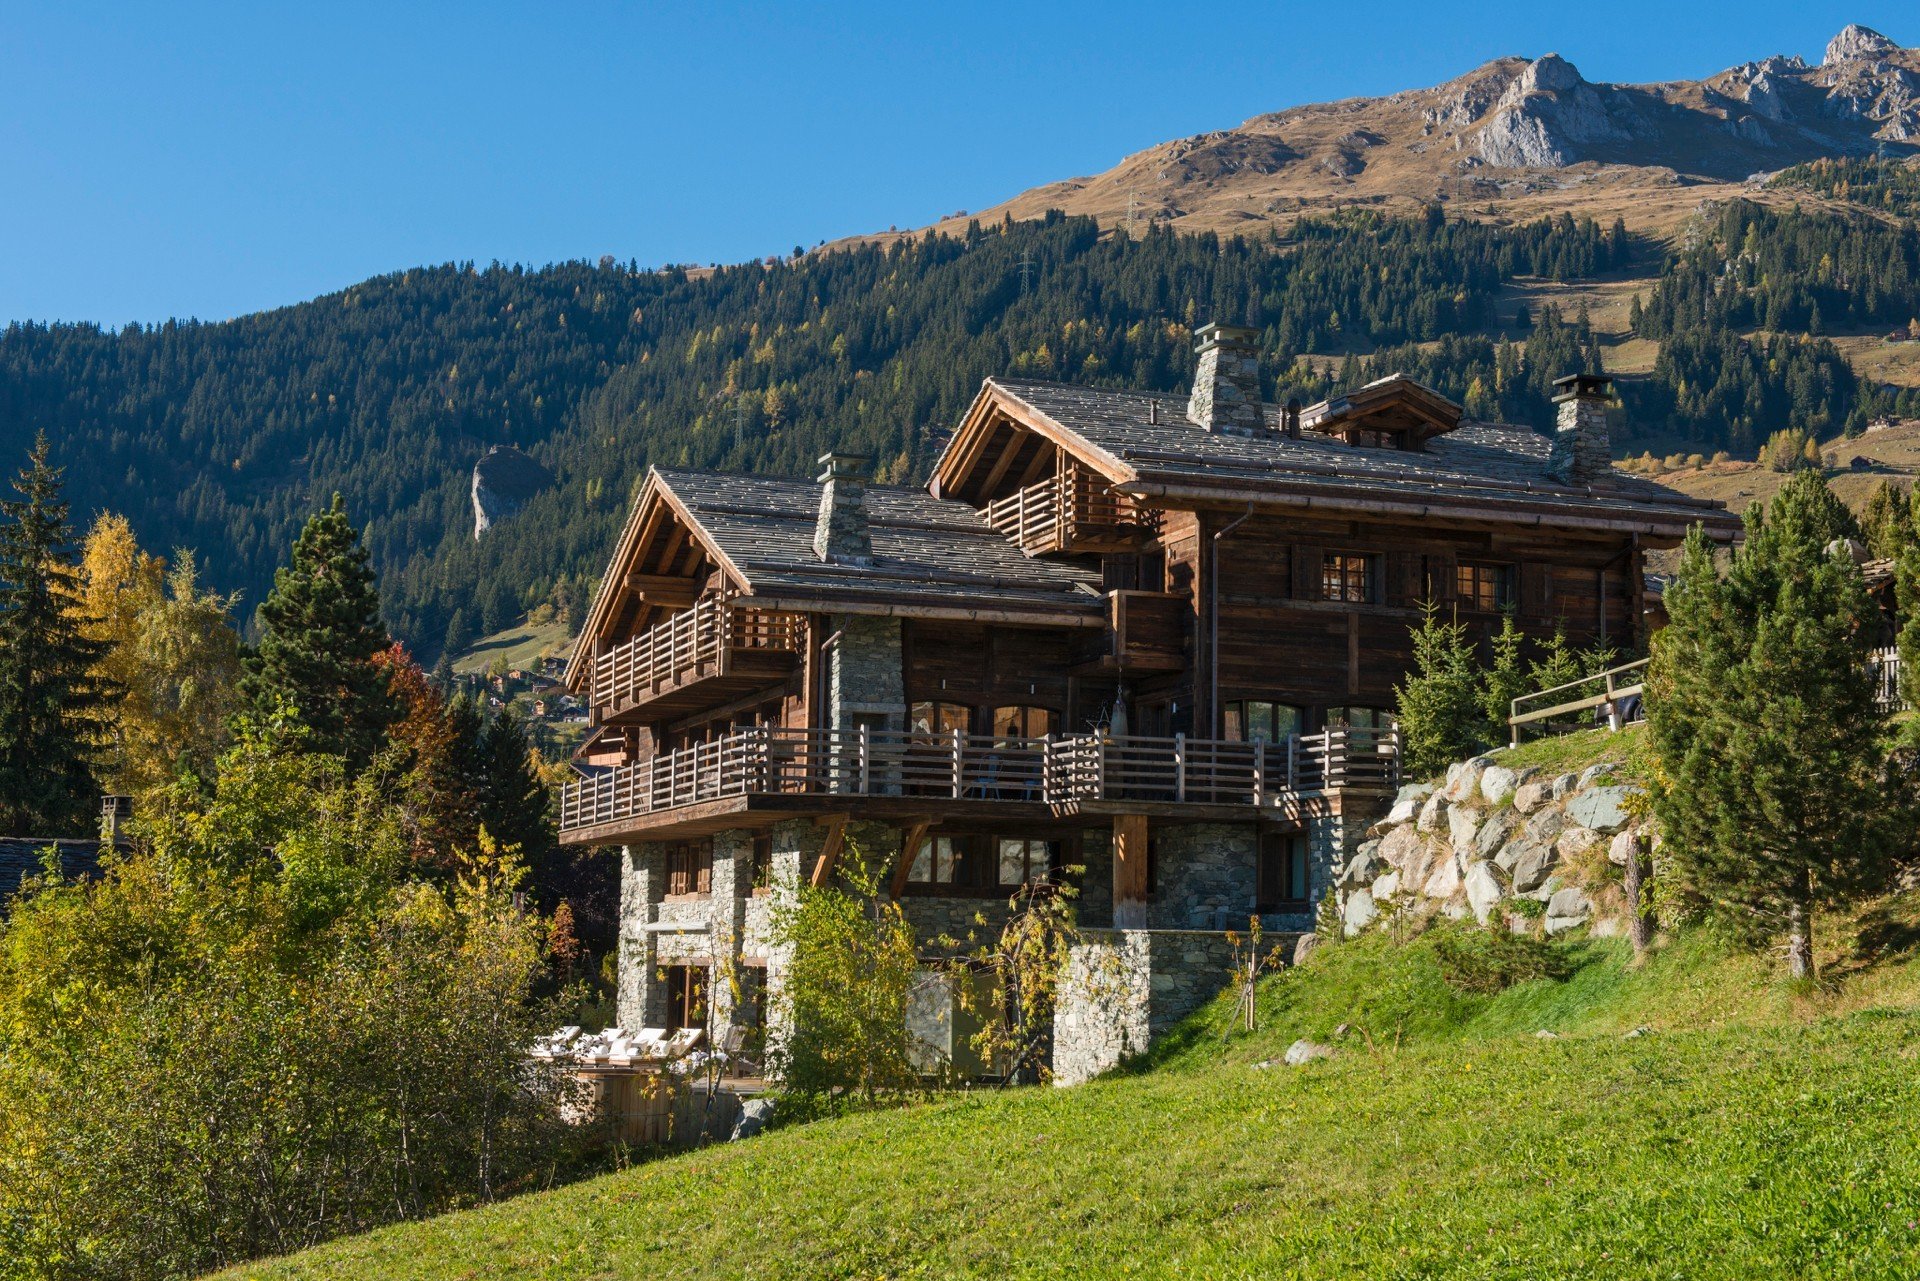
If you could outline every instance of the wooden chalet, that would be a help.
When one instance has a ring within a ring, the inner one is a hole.
[[[1694,523],[1729,541],[1740,526],[1722,507],[1611,469],[1605,378],[1562,379],[1557,435],[1464,419],[1460,406],[1400,375],[1312,406],[1262,404],[1250,331],[1207,325],[1189,399],[1054,383],[988,380],[922,489],[867,487],[859,459],[830,455],[817,482],[653,469],[623,531],[565,680],[589,701],[594,729],[562,798],[563,840],[625,846],[622,1024],[671,1026],[697,1008],[717,950],[765,963],[766,890],[804,878],[822,882],[853,845],[931,937],[1027,881],[1082,866],[1082,920],[1121,929],[1222,931],[1260,913],[1274,929],[1305,929],[1334,868],[1397,784],[1393,691],[1411,664],[1410,634],[1425,601],[1485,629],[1510,612],[1528,632],[1635,649],[1644,641],[1643,552],[1676,544]]]

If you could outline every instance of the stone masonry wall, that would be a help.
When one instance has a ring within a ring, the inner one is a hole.
[[[855,716],[883,716],[886,729],[905,729],[907,712],[902,667],[902,628],[901,619],[860,615],[833,615],[830,628],[840,634],[830,651],[829,666],[827,724],[833,729],[852,729]]]
[[[1144,1051],[1152,1041],[1219,994],[1231,981],[1233,946],[1225,934],[1209,931],[1163,930],[1096,931],[1071,951],[1056,1009],[1053,1066],[1055,1084],[1064,1086],[1081,1083]]]

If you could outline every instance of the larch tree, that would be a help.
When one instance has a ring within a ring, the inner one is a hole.
[[[1722,568],[1699,528],[1687,540],[1679,576],[1665,596],[1671,623],[1655,637],[1648,680],[1649,730],[1658,765],[1653,801],[1667,851],[1684,883],[1756,938],[1784,936],[1789,972],[1796,978],[1813,973],[1813,912],[1881,885],[1906,838],[1901,829],[1913,806],[1888,776],[1888,720],[1876,710],[1867,654],[1873,612],[1861,573],[1839,540],[1852,521],[1816,471],[1798,473],[1765,509],[1749,509],[1745,541]]]
[[[62,495],[61,470],[49,464],[50,446],[42,433],[13,486],[18,497],[0,501],[0,832],[13,835],[78,836],[91,832],[98,803],[95,769],[103,736],[107,693],[95,671],[104,647],[86,633],[79,578],[71,559],[68,506]]]
[[[356,773],[385,745],[387,730],[402,714],[389,690],[388,674],[373,659],[392,643],[381,616],[375,579],[368,557],[337,493],[329,508],[312,516],[295,543],[290,563],[276,571],[274,588],[258,611],[260,642],[244,660],[243,692],[257,714],[266,719],[290,716],[310,750],[342,756]]]
[[[180,549],[172,566],[140,549],[124,517],[109,513],[97,518],[85,542],[80,564],[86,631],[104,647],[95,671],[115,694],[110,710],[110,734],[100,770],[111,790],[143,798],[185,773],[206,780],[229,741],[228,726],[238,701],[240,642],[228,619],[237,598],[201,590],[193,552]]]

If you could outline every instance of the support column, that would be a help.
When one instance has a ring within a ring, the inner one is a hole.
[[[1113,820],[1113,925],[1119,929],[1145,928],[1148,920],[1149,883],[1148,872],[1149,820],[1146,815],[1116,815]]]

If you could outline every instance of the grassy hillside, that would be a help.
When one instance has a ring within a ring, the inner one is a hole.
[[[1917,906],[1903,901],[1831,934],[1830,986],[1791,990],[1761,960],[1723,954],[1704,933],[1687,937],[1638,970],[1614,940],[1569,947],[1570,978],[1527,983],[1494,996],[1464,995],[1442,980],[1432,934],[1399,948],[1381,937],[1327,949],[1264,987],[1258,1033],[1229,1032],[1225,1008],[1205,1012],[1137,1071],[1070,1090],[993,1092],[789,1130],[436,1221],[399,1227],[230,1275],[282,1279],[1150,1276],[1455,1277],[1895,1276],[1920,1270],[1920,1155],[1910,1120],[1920,1106],[1920,1019],[1911,1013],[1920,978],[1904,955],[1867,965],[1894,940],[1912,941]],[[1273,1063],[1297,1035],[1335,1039],[1339,1057],[1297,1069]]]

